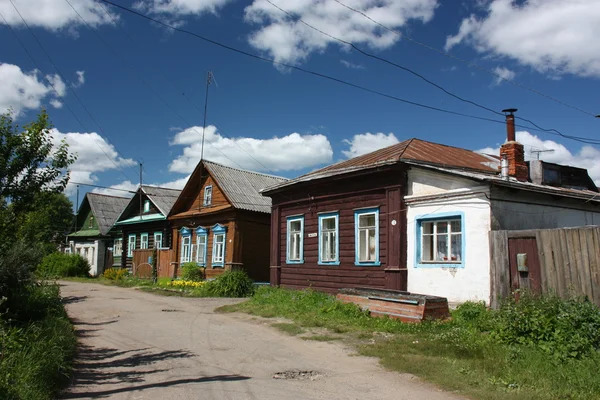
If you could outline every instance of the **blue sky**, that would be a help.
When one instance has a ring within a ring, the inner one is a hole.
[[[144,161],[144,182],[181,188],[199,159],[207,71],[213,71],[217,83],[210,86],[205,157],[230,165],[291,177],[322,166],[412,137],[466,148],[494,152],[505,139],[504,125],[435,112],[398,102],[308,74],[244,56],[160,26],[106,4],[82,0],[3,0],[0,4],[0,87],[0,111],[12,107],[19,124],[31,120],[42,105],[47,108],[54,124],[56,140],[65,138],[79,157],[72,174],[72,181],[134,190],[137,180],[137,162]],[[599,114],[600,72],[600,2],[596,0],[465,1],[407,0],[339,0],[344,4],[363,11],[377,21],[420,42],[453,55],[586,111],[575,110],[419,45],[382,28],[333,0],[270,0],[295,16],[286,15],[265,0],[124,0],[117,3],[224,44],[402,98],[440,108],[503,121],[503,117],[456,100],[409,73],[363,55],[300,23],[298,17],[327,33],[349,41],[368,52],[410,68],[456,94],[498,111],[511,107],[519,108],[517,115],[570,135],[599,139],[600,120],[586,113]],[[529,149],[552,149],[543,159],[588,168],[593,178],[600,183],[599,148],[530,129],[518,128],[518,138]],[[14,4],[59,69],[61,77],[14,9]],[[36,63],[32,61],[13,33],[17,35]],[[87,24],[80,19],[69,3],[79,12]]]

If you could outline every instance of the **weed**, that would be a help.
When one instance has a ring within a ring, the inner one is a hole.
[[[270,325],[290,335],[294,336],[305,332],[302,328],[296,324],[290,323],[275,323]]]

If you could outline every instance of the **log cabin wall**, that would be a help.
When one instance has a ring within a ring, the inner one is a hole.
[[[240,230],[240,246],[241,260],[244,269],[253,280],[257,282],[269,282],[269,259],[270,237],[270,215],[262,213],[250,213],[246,212],[241,215],[238,223]]]
[[[404,168],[396,166],[358,175],[341,177],[332,177],[316,182],[301,183],[273,195],[273,216],[278,215],[278,225],[272,229],[277,249],[271,249],[271,256],[277,256],[278,265],[271,265],[271,281],[276,276],[275,269],[279,269],[279,284],[284,287],[297,288],[310,288],[335,293],[339,288],[356,287],[367,287],[406,290],[406,240],[405,236],[406,226],[403,198],[406,176]],[[355,231],[355,210],[368,208],[375,208],[379,210],[379,265],[367,266],[355,265],[356,258]],[[319,241],[319,216],[323,213],[337,213],[339,217],[339,265],[320,265],[318,257]],[[304,216],[303,249],[303,263],[287,263],[287,219],[291,216]]]
[[[122,246],[121,267],[131,269],[132,267],[132,257],[127,257],[129,239],[129,235],[136,235],[136,242],[135,249],[141,249],[141,234],[148,234],[148,249],[154,248],[154,232],[161,232],[163,236],[162,248],[171,248],[171,228],[166,220],[161,221],[149,222],[140,224],[122,225],[121,227],[122,233],[121,237],[122,241]]]

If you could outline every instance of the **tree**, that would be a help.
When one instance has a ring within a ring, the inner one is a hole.
[[[37,193],[42,191],[57,192],[63,191],[69,179],[68,167],[75,161],[75,157],[69,154],[67,143],[63,140],[59,145],[55,147],[51,133],[51,126],[47,112],[43,108],[34,121],[23,126],[21,131],[16,125],[10,112],[0,115],[0,201],[5,205],[10,202],[18,211],[29,206]]]

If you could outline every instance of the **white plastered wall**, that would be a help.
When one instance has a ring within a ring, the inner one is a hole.
[[[490,285],[489,234],[491,223],[490,203],[486,196],[489,192],[489,188],[477,182],[416,168],[409,170],[408,183],[408,195],[405,199],[407,204],[407,265],[408,269],[407,290],[412,292],[446,297],[450,303],[458,303],[470,300],[490,302]],[[417,226],[419,217],[433,217],[453,214],[462,215],[464,227],[464,266],[456,267],[428,265],[427,267],[420,267],[417,259],[417,247],[419,243],[417,236]]]

